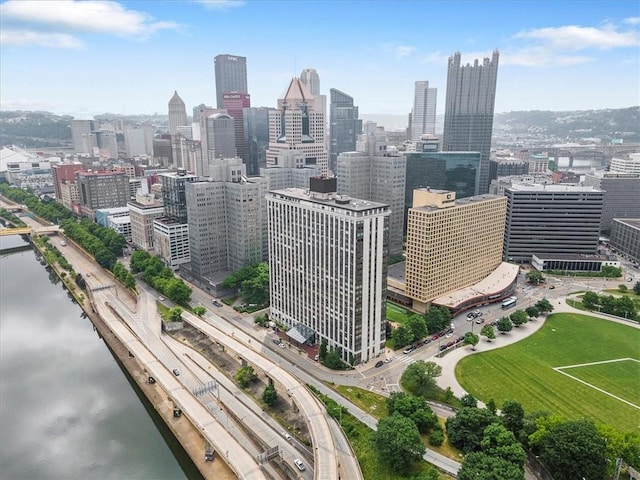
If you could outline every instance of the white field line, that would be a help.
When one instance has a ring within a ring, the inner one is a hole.
[[[576,381],[596,390],[600,392],[624,403],[635,408],[640,410],[640,406],[634,404],[628,401],[610,393],[604,390],[578,378],[571,375],[561,370],[569,368],[594,365],[610,363],[630,360],[631,361],[639,362],[638,360],[630,358],[622,358],[613,360],[596,362],[553,368],[556,371]]]

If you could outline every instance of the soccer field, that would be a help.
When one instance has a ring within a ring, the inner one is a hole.
[[[579,314],[554,314],[547,319],[544,326],[532,336],[510,346],[464,358],[456,367],[456,374],[462,386],[468,391],[484,402],[493,398],[499,406],[506,400],[513,399],[521,403],[527,412],[546,410],[567,418],[588,418],[600,423],[607,423],[623,430],[640,431],[640,329]]]

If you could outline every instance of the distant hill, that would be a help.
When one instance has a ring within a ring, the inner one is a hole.
[[[522,134],[559,137],[568,141],[586,138],[598,138],[604,141],[614,139],[622,139],[626,142],[640,142],[640,107],[635,106],[622,109],[612,109],[556,112],[552,111],[522,111],[503,113],[499,113],[494,116],[494,135],[505,134]]]
[[[71,145],[71,135],[70,124],[73,117],[56,115],[49,112],[37,111],[0,111],[0,146],[17,145],[27,148],[42,148],[63,147]]]

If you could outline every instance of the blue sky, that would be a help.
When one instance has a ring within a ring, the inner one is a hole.
[[[8,0],[0,3],[0,100],[2,109],[42,109],[84,118],[99,113],[164,113],[175,89],[189,108],[201,103],[215,106],[213,56],[224,53],[246,56],[252,106],[274,106],[292,77],[308,66],[319,72],[322,94],[334,87],[352,96],[363,114],[407,114],[412,107],[414,81],[427,80],[438,89],[438,114],[444,111],[447,58],[459,50],[465,62],[489,55],[497,47],[501,53],[496,99],[496,113],[514,110],[568,110],[627,107],[640,104],[640,5],[639,1],[447,1],[251,1],[213,0],[173,1],[46,1]]]

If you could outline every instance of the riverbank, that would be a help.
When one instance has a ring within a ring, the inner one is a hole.
[[[208,480],[219,479],[224,480],[236,478],[230,468],[220,459],[210,462],[204,461],[204,453],[206,449],[206,442],[196,427],[184,416],[173,417],[173,403],[164,390],[156,383],[150,385],[145,367],[129,354],[129,350],[120,341],[103,320],[94,310],[88,297],[88,293],[82,291],[68,275],[64,275],[58,265],[49,265],[68,290],[90,320],[101,337],[105,342],[118,363],[127,371],[130,377],[136,384],[139,391],[143,393],[149,402],[180,444],[203,477]],[[32,242],[38,252],[45,258],[42,248],[36,242]],[[74,248],[86,256],[88,255],[69,241],[67,248]],[[96,269],[101,268],[96,265]]]

